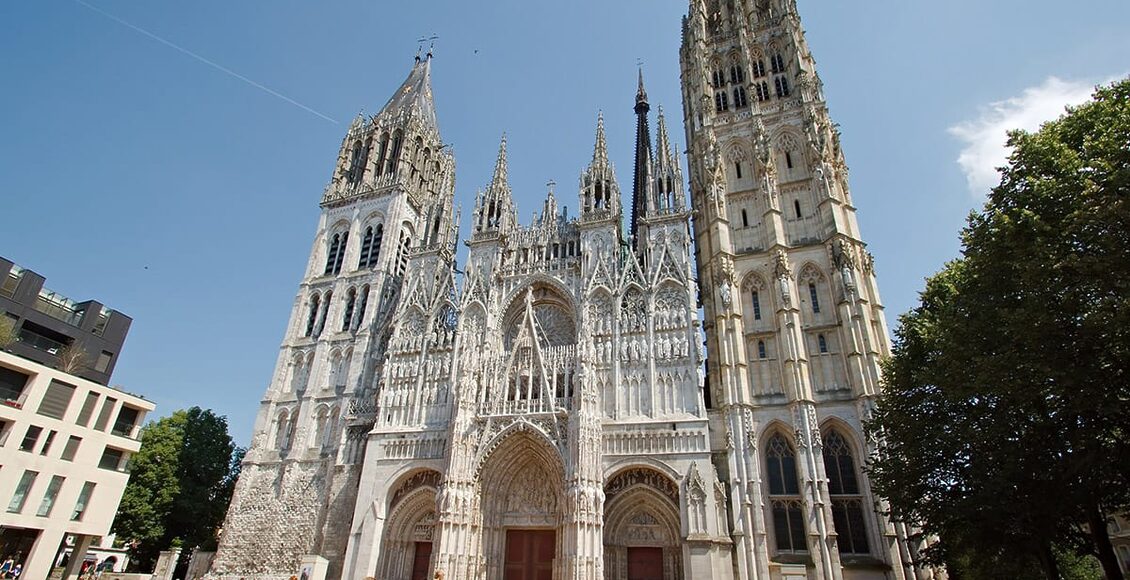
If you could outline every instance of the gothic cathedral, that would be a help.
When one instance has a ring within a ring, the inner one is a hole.
[[[879,393],[879,359],[888,352],[887,331],[871,261],[858,232],[843,156],[792,0],[691,0],[681,54],[691,205],[661,109],[653,142],[642,74],[636,96],[637,135],[631,194],[623,203],[599,116],[591,161],[578,180],[576,217],[560,207],[552,187],[532,224],[520,225],[508,180],[505,136],[490,183],[475,196],[463,272],[455,266],[461,220],[454,205],[455,159],[440,137],[430,81],[432,55],[417,58],[408,78],[376,116],[356,118],[343,141],[331,181],[323,194],[318,231],[210,573],[212,578],[411,579],[479,580],[924,579],[932,572],[916,569],[913,536],[883,517],[860,466],[871,447],[861,427]]]

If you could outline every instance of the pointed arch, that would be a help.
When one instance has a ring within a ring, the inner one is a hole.
[[[821,426],[823,444],[822,452],[833,516],[833,523],[837,536],[837,547],[842,554],[870,554],[869,529],[869,512],[861,483],[863,481],[860,458],[864,456],[860,442],[854,431],[840,418],[829,418]]]

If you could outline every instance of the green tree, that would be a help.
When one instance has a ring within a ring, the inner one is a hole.
[[[139,569],[148,570],[154,565],[159,552],[174,544],[182,546],[186,555],[194,548],[214,549],[217,530],[222,524],[244,452],[234,444],[227,430],[227,419],[210,411],[194,407],[187,410],[180,410],[145,427],[141,434],[142,449],[131,460],[131,478],[126,488],[112,530],[130,546],[131,560]]]
[[[983,210],[971,215],[963,234],[963,256],[928,281],[919,306],[902,317],[892,357],[885,365],[886,391],[868,427],[882,440],[882,452],[868,466],[876,492],[889,500],[892,516],[940,539],[925,556],[971,578],[1031,576],[1022,570],[1036,565],[1049,578],[1093,576],[1093,570],[1076,555],[1096,555],[1107,579],[1123,579],[1105,527],[1110,514],[1130,509],[1130,201],[1130,79],[1097,90],[1094,99],[1032,133],[1012,132],[1009,143],[1013,150],[1000,185],[993,190]]]

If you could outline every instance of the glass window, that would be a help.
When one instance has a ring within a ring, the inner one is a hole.
[[[821,354],[828,353],[828,348],[826,339],[824,335],[820,334],[818,337],[818,349]]]
[[[11,513],[20,513],[25,505],[28,495],[38,475],[38,472],[28,470],[23,473],[11,499],[7,511]]]
[[[767,351],[766,346],[764,341],[758,341],[757,347],[758,351],[758,357],[761,359],[767,359]]]
[[[831,431],[824,436],[823,455],[832,506],[833,520],[838,540],[838,548],[841,553],[860,554],[869,553],[869,547],[863,500],[858,483],[852,451],[845,438],[838,431]]]
[[[21,402],[21,398],[29,377],[28,375],[4,367],[0,367],[0,404],[19,407]]]
[[[820,305],[819,298],[817,290],[815,283],[810,282],[808,285],[812,309],[813,313],[820,313]]]
[[[81,521],[86,509],[90,502],[94,490],[97,485],[93,482],[85,482],[76,502],[71,518],[71,521]]]
[[[752,290],[752,297],[753,315],[755,320],[761,320],[762,318],[761,307],[759,293],[757,290]]]
[[[140,416],[140,412],[138,409],[123,405],[119,411],[118,416],[111,431],[111,434],[126,437],[131,436]]]
[[[778,432],[770,438],[766,451],[766,463],[768,474],[769,496],[776,542],[778,551],[787,551],[794,552],[807,551],[806,536],[804,526],[803,510],[800,497],[795,452],[790,443]]]
[[[54,475],[49,483],[36,514],[38,517],[46,517],[50,515],[60,490],[65,480],[64,476]]]
[[[32,425],[27,428],[24,438],[18,450],[32,452],[35,447],[43,428]]]
[[[120,450],[109,447],[106,447],[99,463],[99,468],[118,471],[120,467],[124,453]]]
[[[99,356],[94,367],[97,372],[105,372],[109,367],[114,354],[107,351],[102,351]]]
[[[40,455],[47,455],[53,442],[53,441],[57,434],[57,431],[51,429],[45,439],[40,451]]]
[[[73,461],[82,440],[80,437],[70,436],[61,455],[61,459],[68,461]]]
[[[87,393],[85,400],[76,420],[76,424],[85,428],[88,425],[99,396],[97,393],[92,391]]]
[[[116,398],[107,397],[103,403],[103,405],[95,422],[94,429],[100,431],[105,431],[106,428],[113,409],[117,402]]]

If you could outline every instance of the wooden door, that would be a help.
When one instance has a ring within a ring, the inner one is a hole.
[[[552,580],[553,562],[555,554],[555,532],[551,530],[507,530],[506,537],[504,580]]]
[[[628,580],[663,580],[663,557],[662,548],[654,547],[628,547],[627,551],[628,569]]]
[[[428,580],[428,575],[432,550],[432,542],[416,542],[414,550],[414,559],[411,578],[413,580]]]

